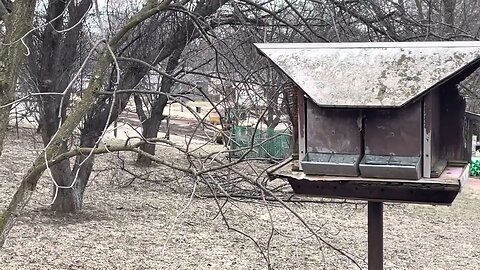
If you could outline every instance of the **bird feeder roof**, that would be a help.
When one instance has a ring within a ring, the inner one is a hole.
[[[291,79],[318,105],[324,107],[400,107],[437,86],[466,72],[473,72],[480,64],[480,42],[473,41],[463,42],[381,42],[359,43],[273,43],[255,44],[256,47]]]

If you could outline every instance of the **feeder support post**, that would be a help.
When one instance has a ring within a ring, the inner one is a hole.
[[[369,201],[368,204],[368,270],[383,270],[383,202],[379,202]]]

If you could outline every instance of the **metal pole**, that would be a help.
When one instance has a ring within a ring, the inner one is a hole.
[[[368,204],[368,270],[383,270],[383,202],[375,202],[369,201]]]

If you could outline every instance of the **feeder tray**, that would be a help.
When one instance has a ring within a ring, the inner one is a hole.
[[[421,175],[421,157],[411,157],[388,155],[365,155],[361,162],[359,166],[360,168],[361,174],[363,177],[372,178],[409,179],[416,180],[420,179]]]
[[[314,152],[310,152],[305,155],[305,157],[301,162],[304,173],[308,175],[326,175],[349,176],[359,176],[358,168],[358,164],[360,160],[360,155],[348,154],[330,153]]]

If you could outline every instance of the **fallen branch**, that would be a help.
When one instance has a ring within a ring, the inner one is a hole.
[[[333,200],[317,199],[318,200],[312,199],[307,199],[290,196],[286,198],[281,198],[282,201],[288,203],[307,203],[330,204],[339,204],[362,205],[366,205],[366,202],[358,202],[347,200],[337,200],[331,199]],[[214,197],[221,198],[233,198],[249,200],[263,200],[271,202],[278,202],[278,200],[272,197],[266,196],[264,197],[256,195],[236,194],[221,195],[201,194],[196,194],[201,198],[216,198]]]

